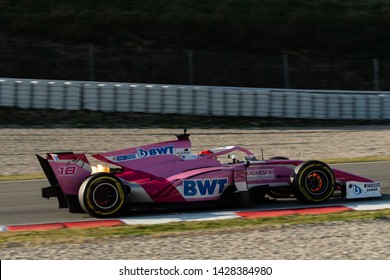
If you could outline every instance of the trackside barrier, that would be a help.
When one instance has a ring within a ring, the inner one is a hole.
[[[73,81],[16,79],[0,78],[0,106],[28,109],[87,110],[110,112],[129,112],[216,116],[275,117],[274,118],[360,120],[390,120],[390,92],[378,91],[341,91],[293,90],[258,88],[244,88],[201,86],[118,83],[108,83]]]

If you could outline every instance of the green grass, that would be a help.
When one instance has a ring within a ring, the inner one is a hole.
[[[0,175],[0,181],[13,181],[28,180],[32,180],[45,179],[45,177],[44,173],[32,173],[28,174],[28,173],[26,174],[18,174],[4,175]]]
[[[85,229],[65,229],[42,231],[32,231],[6,232],[0,233],[0,247],[5,246],[40,245],[58,243],[75,243],[79,242],[92,241],[96,242],[103,239],[119,237],[140,236],[149,236],[158,237],[169,236],[179,234],[196,234],[197,231],[223,231],[227,229],[240,231],[247,230],[260,229],[264,230],[269,229],[277,229],[281,227],[299,224],[309,224],[342,221],[345,222],[349,221],[362,220],[390,219],[390,208],[385,210],[367,211],[348,211],[330,214],[312,215],[294,215],[268,218],[242,219],[225,220],[202,222],[178,222],[159,225],[140,225],[126,226],[100,227]]]

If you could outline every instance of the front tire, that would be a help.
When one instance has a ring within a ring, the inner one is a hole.
[[[304,203],[318,203],[323,202],[329,199],[332,195],[335,189],[335,178],[332,171],[330,167],[324,163],[319,161],[308,161],[300,164],[295,168],[293,173],[291,176],[291,184],[293,193],[296,199]]]
[[[125,201],[125,195],[122,183],[118,178],[108,173],[96,173],[85,180],[82,184],[79,190],[78,197],[82,209],[91,216],[96,217],[109,217],[119,213],[123,206]]]

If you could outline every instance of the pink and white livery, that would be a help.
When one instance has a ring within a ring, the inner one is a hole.
[[[304,203],[320,203],[337,194],[347,199],[377,197],[381,196],[380,183],[366,178],[339,170],[333,169],[326,164],[317,160],[303,161],[277,157],[266,160],[259,160],[248,150],[239,146],[228,146],[203,151],[197,154],[192,154],[189,136],[185,129],[183,134],[177,135],[177,140],[157,143],[92,155],[91,156],[116,168],[103,168],[103,172],[92,172],[92,168],[85,154],[63,153],[48,153],[46,158],[36,155],[51,186],[42,189],[42,196],[46,198],[58,197],[60,209],[68,207],[70,212],[78,212],[83,211],[94,217],[107,217],[119,214],[124,210],[141,209],[148,206],[165,208],[175,206],[182,207],[235,201],[243,205],[261,202],[266,195],[275,198],[293,197]],[[234,153],[244,154],[243,160],[239,160]],[[229,161],[224,163],[220,161],[224,157]]]

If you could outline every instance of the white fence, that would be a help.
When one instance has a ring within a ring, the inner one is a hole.
[[[131,112],[217,116],[273,117],[281,118],[318,119],[369,120],[390,120],[390,92],[376,91],[372,92],[352,91],[283,90],[279,89],[243,88],[200,86],[135,84],[127,83],[107,83],[72,81],[36,80],[0,78],[0,106],[34,109],[90,110],[112,112]]]

